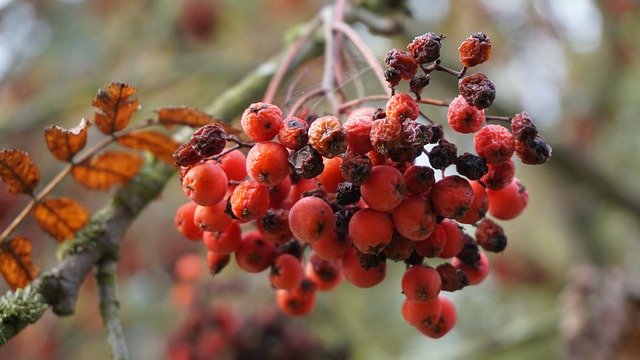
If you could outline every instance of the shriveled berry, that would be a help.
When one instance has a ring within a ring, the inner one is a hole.
[[[455,162],[457,154],[457,146],[447,140],[441,139],[438,143],[438,145],[434,146],[428,154],[429,161],[431,165],[434,169],[444,169]]]
[[[254,220],[265,214],[269,207],[269,192],[266,186],[253,180],[246,180],[238,185],[234,190],[230,198],[231,208],[234,215],[238,218],[244,221]]]
[[[419,106],[415,99],[408,94],[404,93],[399,93],[392,96],[387,102],[385,111],[387,118],[403,123],[406,120],[415,120],[419,115]]]
[[[391,49],[385,56],[385,63],[388,68],[393,69],[400,73],[400,78],[406,80],[410,80],[415,74],[417,70],[418,64],[414,60],[410,53],[399,49]]]
[[[525,208],[528,202],[528,193],[526,189],[518,179],[514,178],[512,182],[506,188],[499,190],[495,190],[487,189],[487,193],[489,200],[489,208],[488,212],[495,217],[502,220],[509,220],[518,216]]]
[[[447,115],[447,119],[449,124],[453,130],[462,133],[473,133],[479,131],[484,126],[486,121],[484,111],[469,104],[462,95],[459,95],[453,99],[449,105]]]
[[[348,228],[349,222],[351,218],[360,208],[357,206],[351,206],[335,212],[334,216],[335,230],[339,235],[343,236],[348,233]]]
[[[345,130],[347,131],[348,143],[348,147],[351,152],[359,154],[365,154],[372,149],[370,138],[370,134],[373,121],[371,116],[359,116],[357,117],[350,117],[344,125]]]
[[[464,244],[462,250],[454,257],[458,259],[462,262],[474,268],[477,266],[480,259],[480,252],[477,244],[474,238],[467,234],[464,234]]]
[[[268,141],[273,139],[278,133],[282,124],[282,112],[276,105],[259,102],[250,105],[244,112],[241,119],[241,125],[245,133],[254,141]]]
[[[481,221],[476,230],[475,237],[476,241],[484,250],[492,252],[502,252],[506,248],[507,240],[502,227],[489,219],[485,219]]]
[[[439,36],[432,32],[429,32],[417,37],[407,46],[407,48],[416,63],[420,64],[424,64],[432,62],[438,59],[440,56],[441,41],[443,37],[442,35]]]
[[[533,122],[529,113],[525,111],[521,113],[517,114],[512,118],[511,123],[511,127],[516,141],[527,143],[531,142],[538,134],[536,127]]]
[[[293,150],[297,150],[307,144],[308,140],[308,133],[309,125],[302,119],[295,117],[289,117],[284,119],[281,127],[278,133],[278,141],[287,148]]]
[[[484,109],[490,107],[494,100],[496,93],[495,86],[483,73],[476,73],[464,77],[459,81],[458,88],[460,95],[464,97],[467,103],[479,109]]]
[[[300,242],[296,239],[292,239],[285,243],[277,245],[276,249],[275,256],[279,256],[283,254],[290,254],[294,256],[298,259],[302,259],[303,248]]]
[[[405,172],[403,176],[406,186],[407,192],[415,194],[420,194],[425,192],[429,190],[435,183],[435,178],[434,171],[431,167],[425,166],[411,165]]]
[[[273,186],[283,181],[289,174],[288,152],[284,146],[278,143],[272,142],[258,142],[252,147],[247,156],[246,163],[247,172],[251,178],[267,186]]]
[[[503,189],[511,183],[515,175],[515,163],[510,158],[509,160],[501,163],[500,164],[488,165],[488,171],[481,179],[482,182],[488,189],[497,190]]]
[[[360,199],[360,187],[353,184],[353,183],[346,181],[339,183],[337,188],[336,195],[336,202],[340,205],[346,205],[353,204],[357,203]]]
[[[396,230],[393,235],[390,243],[385,246],[382,253],[386,258],[396,262],[406,260],[411,255],[414,250],[415,246],[415,242],[404,237]]]
[[[384,77],[387,82],[389,85],[389,87],[394,88],[399,85],[399,84],[402,79],[402,72],[394,68],[388,67],[387,67],[384,72]]]
[[[436,270],[439,274],[441,278],[441,290],[451,292],[459,290],[469,285],[469,280],[465,272],[455,267],[450,263],[444,263],[438,266],[437,266]]]
[[[465,224],[473,224],[475,223],[484,217],[488,209],[488,197],[485,188],[483,184],[477,181],[471,181],[470,184],[473,190],[473,201],[469,210],[466,212],[464,216],[457,218],[457,222],[458,221]]]
[[[430,75],[426,74],[420,74],[410,79],[409,87],[411,92],[415,94],[417,100],[419,101],[421,98],[421,93],[424,88],[429,84],[431,79]]]
[[[367,180],[373,167],[370,158],[365,155],[355,153],[351,152],[347,152],[340,165],[341,173],[345,180],[349,181],[355,185],[360,185]]]
[[[309,126],[309,144],[324,157],[332,158],[345,152],[347,148],[348,142],[347,133],[340,120],[334,116],[328,115],[317,119]]]
[[[524,164],[535,165],[543,164],[550,159],[552,152],[551,146],[547,143],[545,139],[538,134],[533,140],[527,143],[516,141],[515,144],[515,150],[516,154]]]
[[[431,201],[436,211],[440,216],[448,218],[455,218],[463,216],[470,208],[473,198],[473,191],[468,181],[460,176],[454,175],[446,177],[435,183],[430,192]]]
[[[444,130],[442,126],[442,125],[434,123],[428,123],[426,126],[428,127],[431,133],[431,137],[429,142],[430,144],[434,144],[438,142],[439,140],[443,139],[444,134]]]
[[[321,174],[324,169],[324,165],[322,157],[318,152],[309,145],[306,145],[294,152],[289,157],[289,163],[293,168],[296,174],[305,179],[311,179]]]
[[[487,125],[474,135],[474,146],[478,155],[486,159],[487,164],[498,164],[509,160],[513,155],[515,148],[514,138],[511,132],[502,126],[496,125]]]
[[[402,126],[399,121],[388,118],[384,118],[373,122],[370,135],[370,140],[373,147],[376,151],[382,154],[387,154],[389,150],[399,145],[401,141],[402,133]]]
[[[476,285],[480,283],[485,280],[489,273],[490,269],[490,264],[488,258],[483,252],[479,252],[479,259],[474,267],[467,264],[456,258],[452,259],[452,265],[458,269],[462,270],[466,275],[468,279],[470,285]]]
[[[182,167],[188,167],[196,164],[203,159],[201,155],[197,153],[190,142],[187,142],[180,145],[177,150],[173,153],[173,157],[176,165]]]
[[[482,32],[477,32],[470,35],[459,47],[460,59],[461,64],[467,67],[473,67],[486,61],[490,58],[491,52],[491,42],[488,36]]]
[[[414,247],[414,251],[412,251],[410,255],[404,261],[405,264],[409,266],[416,265],[422,265],[425,257],[419,254]],[[417,244],[421,242],[411,242],[417,245]]]
[[[466,177],[470,180],[478,180],[488,172],[488,167],[485,161],[482,157],[473,154],[465,153],[457,157],[455,161],[456,171],[461,175]]]
[[[190,142],[196,152],[204,158],[219,154],[223,150],[226,145],[226,134],[223,128],[217,124],[209,124],[197,129],[191,137]]]

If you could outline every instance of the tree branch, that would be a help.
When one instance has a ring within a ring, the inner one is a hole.
[[[120,320],[118,316],[119,308],[119,301],[117,297],[116,282],[117,259],[111,256],[109,256],[97,264],[95,275],[98,286],[99,297],[100,301],[100,310],[107,336],[109,345],[113,359],[125,360],[129,359],[129,355],[125,340],[124,334]]]

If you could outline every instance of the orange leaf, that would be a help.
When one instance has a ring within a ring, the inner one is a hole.
[[[21,150],[13,149],[5,149],[0,152],[0,177],[9,187],[8,191],[13,194],[23,193],[28,194],[32,193],[39,181],[40,175],[38,168],[27,153]]]
[[[71,161],[74,155],[83,149],[86,146],[89,123],[86,119],[82,119],[81,123],[77,126],[69,130],[53,125],[46,129],[44,133],[45,140],[50,151],[56,158],[62,161]]]
[[[135,154],[111,151],[89,159],[82,163],[74,166],[71,170],[72,175],[78,182],[87,187],[94,190],[107,190],[117,183],[122,184],[126,183],[137,173],[143,162],[142,158]]]
[[[99,130],[106,134],[111,134],[126,128],[134,112],[138,110],[139,104],[139,99],[129,99],[134,95],[136,91],[135,87],[121,82],[114,82],[99,90],[97,95],[92,102],[92,105],[100,110],[95,113],[94,121]]]
[[[233,135],[241,133],[241,131],[233,127],[221,120],[200,110],[186,107],[166,107],[155,110],[158,114],[158,119],[160,123],[166,126],[175,125],[184,125],[192,127],[199,127],[213,123],[219,124],[227,133]]]
[[[22,288],[29,284],[37,275],[38,269],[32,264],[32,245],[26,237],[18,236],[2,244],[0,248],[0,272],[12,289]]]
[[[49,198],[37,204],[35,210],[34,215],[41,228],[52,236],[59,242],[72,237],[76,231],[80,229],[87,224],[89,217],[88,211],[80,204],[71,198],[65,197]]]
[[[152,131],[145,131],[141,130],[122,136],[118,138],[118,143],[127,147],[140,150],[148,151],[152,153],[157,157],[172,165],[174,164],[173,154],[180,145],[168,136],[158,132]]]

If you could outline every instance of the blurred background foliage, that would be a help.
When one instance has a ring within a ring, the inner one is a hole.
[[[526,109],[554,149],[552,160],[543,167],[518,166],[517,175],[529,189],[530,203],[524,214],[514,221],[502,223],[510,240],[506,252],[491,257],[493,268],[489,281],[452,295],[459,308],[458,326],[442,340],[428,340],[402,321],[400,314],[402,264],[390,264],[387,280],[368,291],[344,284],[330,294],[320,293],[316,310],[307,318],[289,320],[320,337],[331,347],[348,347],[354,359],[533,358],[637,358],[640,353],[639,307],[640,241],[640,41],[640,6],[637,0],[459,0],[413,0],[406,3],[410,18],[402,11],[382,10],[384,14],[397,17],[404,24],[403,32],[388,38],[368,33],[366,26],[354,25],[380,60],[389,48],[405,46],[409,39],[428,31],[444,34],[443,63],[457,68],[457,45],[474,31],[485,31],[493,41],[492,61],[477,67],[495,82],[498,93],[491,114],[507,116]],[[137,119],[151,116],[154,108],[171,105],[205,108],[218,94],[282,48],[296,25],[313,17],[328,1],[296,0],[235,1],[227,0],[0,0],[0,145],[26,149],[41,168],[44,181],[63,166],[53,161],[42,140],[42,129],[52,124],[71,127],[92,114],[90,103],[100,85],[121,80],[136,86],[143,107]],[[153,203],[129,231],[121,249],[119,286],[122,321],[133,358],[163,359],[171,336],[195,308],[211,305],[243,316],[272,311],[274,304],[266,273],[254,275],[239,272],[234,263],[213,280],[204,274],[204,247],[182,239],[172,225],[174,211],[184,200],[175,178],[159,200]],[[90,276],[84,285],[74,317],[56,318],[50,313],[0,349],[0,359],[101,359],[110,357],[97,309],[94,280]],[[55,244],[28,222],[18,231],[34,239],[35,258],[41,269],[48,269],[55,261]],[[54,193],[75,196],[93,211],[103,205],[106,195],[91,193],[66,180]],[[0,185],[0,225],[4,228],[27,201],[13,197]],[[454,96],[456,83],[437,73],[423,96],[451,100]],[[442,123],[447,118],[444,110],[427,108],[428,115]],[[373,76],[363,64],[356,76],[365,80]],[[359,0],[368,6],[379,6],[384,0]],[[374,84],[366,89],[368,94],[382,93]],[[470,136],[455,138],[470,148]],[[197,257],[176,262],[182,255],[194,253]]]

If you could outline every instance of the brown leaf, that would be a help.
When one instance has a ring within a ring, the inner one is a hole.
[[[130,153],[110,151],[97,156],[93,157],[82,163],[74,166],[71,170],[72,176],[81,184],[91,189],[98,190],[107,190],[117,183],[122,184],[126,183],[137,173],[143,162],[142,158],[135,154]]]
[[[140,150],[148,151],[154,154],[155,156],[172,165],[174,164],[173,154],[180,145],[167,135],[158,132],[139,130],[118,138],[118,143],[127,147]]]
[[[221,120],[200,110],[186,107],[164,107],[156,110],[159,122],[165,126],[178,125],[184,125],[192,127],[201,127],[208,124],[215,123],[220,125],[228,134],[235,135],[241,133],[241,131],[233,127]]]
[[[0,272],[12,289],[22,288],[29,284],[37,275],[38,269],[32,264],[32,245],[26,237],[18,236],[2,244],[0,248]]]
[[[23,193],[28,194],[32,193],[39,181],[40,175],[38,168],[27,153],[21,150],[15,149],[5,149],[0,152],[0,176],[3,182],[7,184],[9,188],[8,191],[13,194]]]
[[[94,121],[99,130],[106,134],[111,134],[126,128],[134,112],[138,110],[139,104],[139,99],[129,99],[136,93],[136,88],[130,85],[119,82],[114,82],[99,90],[97,95],[92,102],[92,105],[100,110],[95,113]]]
[[[89,123],[86,119],[82,119],[79,125],[69,130],[53,125],[46,129],[45,128],[44,134],[45,140],[50,151],[56,158],[62,161],[71,161],[74,155],[83,149],[86,146]]]
[[[76,231],[82,228],[88,222],[89,216],[88,212],[81,204],[70,198],[66,197],[60,197],[58,198],[49,198],[37,204],[35,210],[34,215],[41,228],[52,236],[59,242],[72,237]]]

